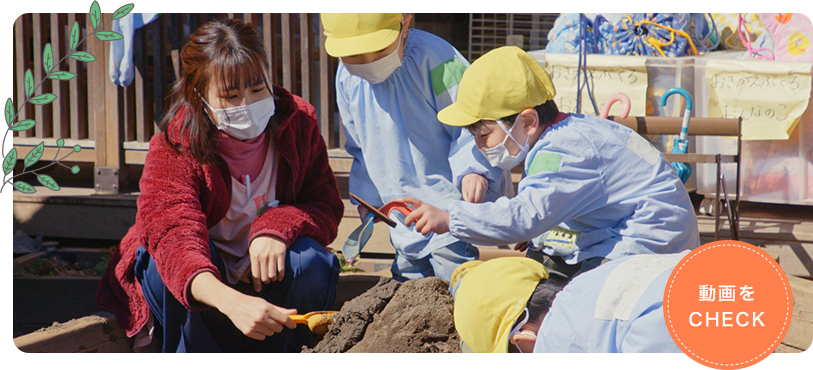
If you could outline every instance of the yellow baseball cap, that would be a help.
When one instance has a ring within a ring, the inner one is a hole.
[[[326,36],[325,47],[328,54],[335,57],[342,57],[378,51],[386,48],[396,40],[400,31],[400,27],[403,17],[402,13],[321,13],[320,17]]]
[[[454,310],[454,318],[455,326],[462,340],[474,353],[506,353],[508,349],[509,334],[518,317],[523,313],[529,298],[541,280],[548,278],[548,272],[542,264],[530,258],[524,257],[503,257],[490,260],[469,268],[461,279],[455,295]]]
[[[505,46],[490,51],[474,61],[464,73],[459,85],[456,102],[438,113],[438,118],[442,123],[453,126],[466,126],[481,120],[497,120],[520,112],[525,109],[535,107],[555,97],[555,88],[548,74],[537,61],[523,50],[515,46]]]

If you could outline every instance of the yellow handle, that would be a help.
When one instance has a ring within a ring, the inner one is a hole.
[[[289,316],[293,321],[294,323],[301,324],[308,324],[308,322],[305,316],[306,315],[289,315]]]

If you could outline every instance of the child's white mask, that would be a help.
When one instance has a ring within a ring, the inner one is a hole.
[[[507,134],[503,142],[492,148],[481,149],[481,151],[492,166],[500,168],[506,171],[509,171],[521,163],[525,158],[530,149],[529,142],[529,137],[527,136],[524,144],[520,144],[519,141],[514,138],[511,132],[501,120],[496,120],[497,123],[503,130]],[[510,155],[505,145],[509,137],[520,147],[520,152],[515,156]],[[515,127],[520,125],[515,122],[513,129]]]
[[[397,45],[395,50],[386,56],[373,62],[361,64],[350,64],[344,63],[345,69],[352,75],[354,75],[366,80],[372,84],[377,84],[382,82],[389,78],[396,69],[401,66],[401,60],[399,56],[399,52],[401,41],[401,36],[400,32],[396,40]]]
[[[225,132],[231,136],[240,140],[246,140],[258,137],[266,128],[271,118],[275,112],[275,104],[273,96],[260,100],[246,106],[240,106],[221,109],[215,109],[202,97],[203,101],[210,110],[215,113],[217,120],[211,119],[216,122],[216,127],[220,130]]]

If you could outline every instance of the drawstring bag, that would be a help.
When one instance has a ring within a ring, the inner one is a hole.
[[[613,25],[602,15],[598,15],[592,20],[581,13],[563,13],[558,16],[554,23],[554,26],[548,34],[548,42],[545,49],[547,53],[565,53],[574,54],[580,51],[580,45],[583,34],[586,41],[586,52],[592,54],[605,54],[609,42],[609,38],[613,30]],[[582,32],[582,23],[586,28],[586,32]]]
[[[710,13],[688,13],[688,22],[684,30],[689,34],[699,52],[703,53],[717,49],[720,43],[720,34],[716,23]]]
[[[764,41],[770,42],[770,37],[765,27],[761,21],[757,13],[711,13],[712,16],[720,31],[720,42],[723,49],[730,50],[747,50],[746,46],[742,42],[743,38],[738,34],[743,33],[747,33],[746,38],[751,40],[755,44],[764,44]],[[740,22],[744,23],[744,29],[740,32]],[[772,49],[772,45],[762,45],[758,48],[767,47]],[[767,36],[769,40],[764,40]]]
[[[663,57],[678,57],[699,54],[688,33],[684,31],[689,19],[685,14],[661,13],[635,13],[625,15],[614,27],[609,44],[609,54],[620,55],[629,55]]]
[[[811,47],[811,39],[813,39],[813,26],[810,19],[803,14],[799,13],[759,13],[759,19],[764,25],[773,40],[773,51],[775,55],[775,60],[779,61],[802,62],[813,62],[813,47]]]

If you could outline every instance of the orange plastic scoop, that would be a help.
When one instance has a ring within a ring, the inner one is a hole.
[[[397,210],[406,216],[413,210],[404,203],[396,201],[391,201],[387,203],[379,209],[372,206],[354,194],[350,193],[350,196],[357,201],[370,212],[374,214],[376,218],[386,223],[391,227],[396,227],[396,222],[389,218],[389,213],[393,210]]]
[[[291,319],[297,324],[306,324],[313,333],[320,334],[325,334],[328,330],[329,326],[332,322],[332,318],[338,311],[315,311],[302,315],[290,315]]]

